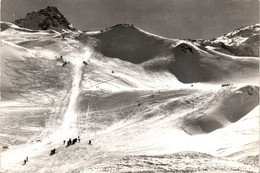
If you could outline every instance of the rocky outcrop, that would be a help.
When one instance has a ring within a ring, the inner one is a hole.
[[[39,10],[40,11],[34,11],[30,13],[27,14],[25,18],[16,20],[14,23],[15,24],[21,27],[25,28],[41,30],[54,30],[59,31],[66,30],[77,31],[77,30],[73,25],[69,23],[67,19],[60,13],[56,7],[52,7],[48,6],[47,8]]]
[[[237,29],[220,37],[214,39],[208,40],[199,40],[198,42],[202,43],[201,44],[215,47],[219,47],[219,48],[229,52],[234,55],[237,56],[251,56],[258,57],[259,55],[259,45],[260,41],[259,38],[260,24],[256,24]]]

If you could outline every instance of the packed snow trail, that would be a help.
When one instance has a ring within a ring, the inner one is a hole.
[[[18,170],[21,163],[20,163],[24,158],[26,156],[32,157],[38,154],[47,149],[48,150],[53,149],[49,147],[55,146],[60,143],[65,139],[76,137],[78,136],[77,117],[76,106],[80,88],[80,83],[82,79],[82,67],[84,66],[83,61],[87,61],[91,56],[91,52],[88,48],[83,56],[84,57],[77,57],[69,58],[69,60],[73,66],[73,79],[71,87],[71,93],[69,99],[68,107],[65,112],[63,117],[63,121],[61,126],[59,130],[53,132],[50,136],[46,136],[46,138],[41,142],[33,144],[25,145],[21,147],[15,147],[14,150],[10,150],[2,155],[2,163],[0,163],[0,167],[6,169],[12,167],[17,167]],[[49,146],[51,142],[53,145]],[[82,56],[81,54],[77,56]]]
[[[69,104],[66,112],[64,116],[64,119],[62,125],[62,133],[63,133],[70,136],[75,135],[77,135],[77,128],[76,124],[77,118],[77,114],[75,109],[79,92],[79,86],[81,79],[81,74],[82,72],[81,67],[83,66],[79,65],[75,65],[74,72],[74,77],[72,85],[71,94]]]
[[[76,137],[80,134],[78,133],[77,120],[77,113],[76,111],[77,99],[80,92],[80,83],[82,79],[82,68],[84,65],[83,61],[87,61],[91,56],[91,50],[87,49],[83,57],[79,58],[77,58],[69,59],[73,66],[74,66],[73,79],[71,89],[71,93],[70,95],[68,107],[63,117],[63,121],[60,129],[52,135],[51,136],[51,141],[54,142],[58,142],[68,138]]]

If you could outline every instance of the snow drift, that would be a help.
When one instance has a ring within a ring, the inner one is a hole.
[[[217,129],[222,128],[226,126],[239,120],[246,115],[252,110],[259,104],[259,87],[245,86],[236,89],[232,89],[230,92],[224,91],[225,95],[221,96],[217,94],[215,96],[220,98],[215,100],[214,106],[204,111],[197,115],[196,114],[192,115],[188,115],[187,117],[184,117],[185,121],[184,122],[185,124],[183,128],[186,132],[190,134],[209,133]]]

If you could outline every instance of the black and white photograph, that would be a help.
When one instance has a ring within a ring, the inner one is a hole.
[[[260,0],[1,0],[0,39],[1,98],[0,109],[0,173],[259,173],[259,168],[259,59],[260,32],[259,11]]]

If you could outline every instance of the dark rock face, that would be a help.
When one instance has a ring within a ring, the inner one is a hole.
[[[77,31],[77,29],[71,25],[65,17],[60,13],[56,7],[52,7],[48,6],[46,9],[42,9],[38,11],[34,11],[30,13],[28,13],[24,19],[19,19],[14,22],[14,24],[18,25],[18,26],[31,29],[44,30],[48,30],[52,29],[57,31],[61,31],[63,29],[74,31]]]
[[[168,65],[168,70],[178,78],[178,80],[184,83],[203,82],[209,81],[212,75],[208,67],[211,64],[207,64],[201,60],[200,55],[193,47],[188,45],[189,44],[181,43],[172,50],[173,52],[175,61]]]

